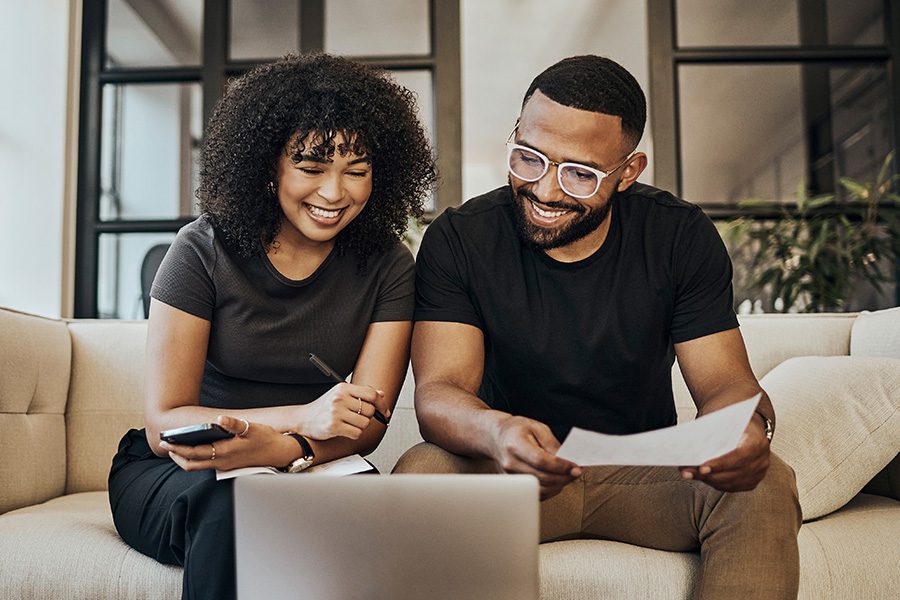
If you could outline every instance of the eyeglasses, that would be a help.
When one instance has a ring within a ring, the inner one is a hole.
[[[610,171],[606,172],[578,163],[553,161],[543,154],[531,148],[514,143],[510,141],[515,132],[515,128],[507,141],[507,156],[509,172],[517,178],[527,182],[538,181],[546,174],[551,164],[557,167],[557,178],[560,188],[570,196],[581,199],[589,198],[597,192],[603,180],[629,161],[634,155],[629,156]]]

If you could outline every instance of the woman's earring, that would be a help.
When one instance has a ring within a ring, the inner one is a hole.
[[[272,196],[277,196],[277,192],[275,184],[273,181],[269,181],[267,185],[267,188],[269,192]]]

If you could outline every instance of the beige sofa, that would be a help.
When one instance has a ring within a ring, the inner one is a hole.
[[[58,321],[0,309],[0,598],[179,598],[181,584],[180,568],[162,566],[121,543],[112,525],[105,488],[110,460],[119,438],[128,427],[140,426],[145,322]],[[897,459],[899,387],[891,380],[873,393],[885,395],[878,407],[843,416],[831,430],[826,422],[834,410],[821,406],[813,423],[796,424],[783,406],[799,394],[775,403],[779,411],[778,439],[807,437],[816,447],[785,448],[784,453],[813,455],[809,467],[798,469],[805,514],[829,513],[804,524],[801,533],[801,598],[897,598],[900,593],[900,460]],[[564,541],[541,546],[541,588],[543,598],[689,598],[698,567],[698,555],[670,553],[599,540]],[[741,320],[755,372],[762,378],[791,356],[848,356],[856,315],[756,316]],[[408,380],[387,438],[372,458],[383,472],[388,472],[399,454],[419,439]],[[814,372],[838,372],[870,363],[900,375],[900,359],[809,359]],[[692,418],[692,409],[683,382],[677,377],[675,387],[682,419]],[[869,432],[848,442],[846,420],[864,424]],[[832,446],[843,452],[824,467],[814,462]],[[780,389],[802,376],[789,373],[769,384]],[[887,495],[856,493],[875,473],[881,471],[866,490]],[[880,378],[864,373],[858,385],[867,386]],[[829,384],[826,393],[841,395],[840,385]],[[877,451],[859,453],[874,438]],[[826,490],[825,500],[813,498],[818,491]],[[817,389],[812,396],[814,402],[824,393]],[[834,442],[820,436],[838,434]],[[822,367],[816,360],[834,360]]]

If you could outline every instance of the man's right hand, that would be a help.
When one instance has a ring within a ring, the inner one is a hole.
[[[546,500],[556,495],[568,484],[581,475],[582,471],[578,465],[555,456],[560,444],[546,424],[525,417],[517,416],[508,416],[498,423],[492,438],[492,457],[505,473],[534,475],[539,480],[541,500]]]

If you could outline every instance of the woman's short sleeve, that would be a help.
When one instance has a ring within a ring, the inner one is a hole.
[[[181,229],[165,256],[154,279],[151,289],[150,296],[168,305],[211,322],[216,301],[215,285],[213,280],[216,258],[213,227],[201,217]]]
[[[413,315],[415,299],[414,293],[415,263],[411,253],[407,247],[399,243],[394,248],[388,251],[379,270],[378,293],[377,301],[370,322],[401,321],[411,321]]]

